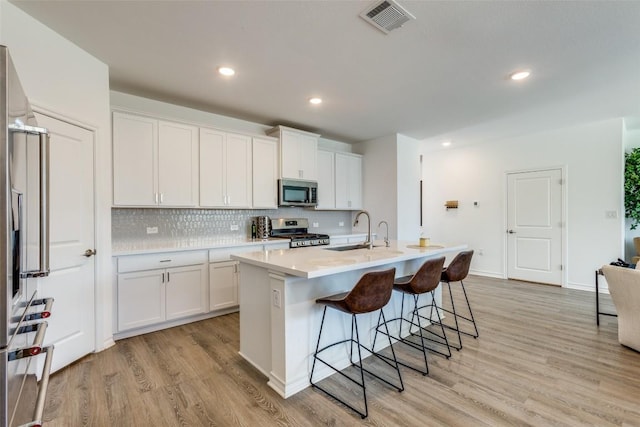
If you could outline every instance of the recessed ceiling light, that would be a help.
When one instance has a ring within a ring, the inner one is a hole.
[[[451,145],[451,141],[443,141],[441,144],[442,146],[447,147]]]
[[[530,76],[531,72],[528,70],[521,70],[523,71],[519,71],[513,72],[510,76],[510,78],[513,80],[521,80],[525,79]]]
[[[223,75],[224,76],[232,76],[235,74],[235,70],[229,67],[219,67],[218,70],[219,74]]]
[[[310,103],[315,105],[320,104],[322,103],[322,99],[318,97],[313,97],[309,99],[309,101]]]

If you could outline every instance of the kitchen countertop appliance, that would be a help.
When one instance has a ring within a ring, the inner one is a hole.
[[[0,381],[0,427],[41,426],[46,393],[53,354],[52,347],[42,347],[47,327],[46,319],[50,316],[53,299],[39,299],[36,289],[38,280],[49,275],[48,189],[49,137],[46,129],[38,128],[6,47],[0,46],[0,153]],[[42,373],[37,373],[37,356],[42,353],[46,354]],[[38,387],[37,376],[42,376]]]
[[[316,234],[308,232],[308,219],[304,218],[280,218],[280,219],[271,219],[271,237],[276,238],[284,238],[291,239],[290,248],[294,248],[311,246],[328,245],[330,242],[330,236],[325,234]]]

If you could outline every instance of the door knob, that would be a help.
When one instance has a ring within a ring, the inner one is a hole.
[[[516,233],[515,231],[510,229],[511,230],[507,230],[507,233],[511,234],[515,234]]]
[[[90,257],[96,254],[96,250],[94,249],[87,249],[84,254],[85,257]]]

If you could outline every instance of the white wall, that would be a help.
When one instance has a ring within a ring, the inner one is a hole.
[[[399,134],[395,134],[373,140],[360,143],[354,146],[354,152],[364,155],[363,162],[363,201],[364,207],[372,216],[373,232],[383,233],[383,230],[376,230],[377,224],[382,220],[386,220],[389,224],[389,235],[390,239],[418,241],[420,228],[419,205],[419,184],[421,176],[420,163],[420,154],[421,144],[418,140]],[[363,230],[366,225],[361,223],[357,229]]]
[[[0,43],[8,47],[25,92],[36,111],[46,112],[93,130],[96,135],[96,206],[97,224],[96,247],[97,251],[96,262],[97,275],[96,280],[96,344],[99,350],[112,343],[111,233],[110,207],[111,203],[111,137],[109,111],[108,67],[102,63],[5,0],[0,0]]]
[[[397,239],[417,242],[420,236],[420,181],[421,177],[420,162],[420,142],[412,138],[399,134],[397,138],[397,211],[398,224]]]
[[[363,164],[363,207],[371,214],[372,232],[376,232],[376,226],[381,220],[386,220],[389,225],[389,239],[397,239],[398,233],[397,222],[398,224],[396,195],[397,189],[397,169],[396,134],[354,145],[354,152],[364,155]],[[353,230],[366,231],[365,221],[361,221],[359,226]]]
[[[623,144],[621,119],[611,119],[568,128],[548,131],[465,147],[447,149],[424,153],[423,167],[425,203],[424,216],[425,225],[432,240],[446,242],[465,242],[473,249],[483,249],[484,255],[475,254],[471,270],[478,274],[503,277],[505,273],[505,226],[506,172],[549,167],[564,167],[567,175],[565,194],[567,213],[566,286],[593,290],[593,274],[595,269],[623,254]],[[443,205],[446,200],[460,200],[459,209],[446,211]],[[619,213],[619,219],[606,219],[604,213],[612,209]],[[474,201],[480,204],[476,207],[472,206]]]

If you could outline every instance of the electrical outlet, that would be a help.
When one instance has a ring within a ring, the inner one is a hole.
[[[272,292],[273,301],[273,305],[278,308],[282,307],[281,306],[281,295],[280,290],[276,289],[273,289]]]
[[[146,233],[149,234],[158,234],[158,227],[156,226],[154,227],[146,227]]]
[[[317,222],[313,222],[312,224],[312,228],[317,228],[319,227],[319,223]]]
[[[605,211],[605,218],[610,219],[617,219],[618,217],[618,212],[615,210],[611,210],[613,211]]]
[[[239,226],[237,224],[233,224],[230,226],[230,230],[233,231],[237,231],[239,230]]]
[[[342,221],[340,221],[339,224],[340,227],[344,227],[344,222]]]

